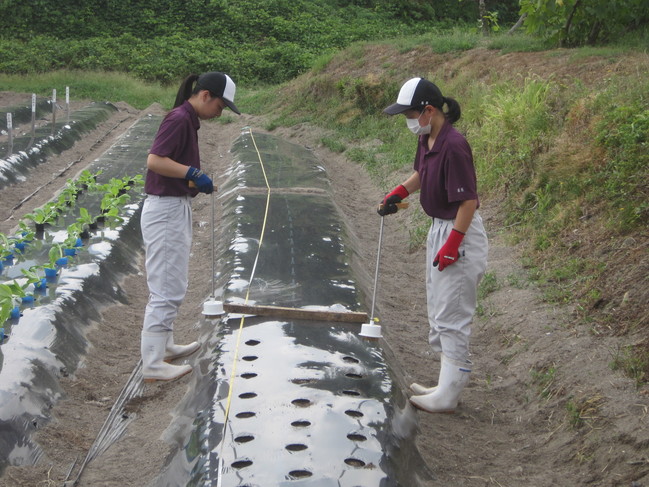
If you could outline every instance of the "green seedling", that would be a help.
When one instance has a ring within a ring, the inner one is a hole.
[[[142,175],[141,174],[137,174],[128,178],[129,182],[128,184],[133,187],[140,187],[144,186],[144,179]]]
[[[31,213],[27,214],[22,218],[33,221],[35,225],[41,225],[50,224],[54,223],[57,219],[59,215],[59,210],[57,205],[53,202],[49,202],[42,207],[36,209]]]
[[[72,249],[79,247],[79,241],[83,232],[83,227],[78,223],[76,222],[69,225],[67,229],[67,236],[63,244],[65,248]]]
[[[28,286],[32,283],[27,280],[21,283],[14,279],[12,282],[6,284],[10,289],[14,298],[20,298],[18,299],[27,297],[31,295],[27,290]],[[15,303],[18,301],[15,299],[12,301]]]
[[[20,243],[32,241],[35,237],[35,230],[27,225],[25,222],[21,221],[19,223],[19,232],[15,240]]]
[[[48,255],[49,259],[49,269],[56,269],[61,266],[67,264],[72,258],[72,256],[66,256],[64,252],[64,245],[60,243],[55,243],[57,244],[53,244],[49,251]],[[64,262],[63,259],[67,259]]]
[[[76,221],[76,222],[81,230],[81,234],[96,226],[96,217],[93,217],[85,207],[79,207],[79,216]]]
[[[10,287],[6,284],[0,284],[0,324],[2,324],[10,318],[12,310],[14,307],[14,300],[13,293]]]
[[[93,191],[99,188],[99,186],[97,183],[97,177],[104,171],[100,170],[93,174],[88,170],[83,170],[80,174],[77,180],[77,184],[82,188],[84,188],[89,191]]]
[[[4,234],[0,232],[0,260],[4,260],[13,254],[11,241]]]
[[[128,182],[122,179],[116,178],[111,178],[108,183],[103,186],[104,191],[109,195],[115,198],[122,196],[131,188]]]
[[[27,269],[21,269],[21,273],[25,276],[27,280],[27,284],[33,284],[38,288],[44,277],[42,274],[44,271],[44,266],[40,265],[34,265]]]

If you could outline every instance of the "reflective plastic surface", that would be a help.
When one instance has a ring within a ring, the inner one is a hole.
[[[0,145],[0,189],[17,181],[23,181],[27,179],[29,171],[45,161],[50,156],[58,154],[72,147],[86,133],[108,118],[117,109],[114,105],[107,103],[94,103],[71,114],[69,123],[59,123],[56,127],[56,131],[52,134],[52,126],[47,124],[35,130],[34,138],[29,135],[13,136],[11,146],[8,141]]]
[[[173,425],[166,434],[178,447],[154,485],[161,486],[381,486],[417,486],[431,475],[415,448],[416,417],[403,394],[398,372],[388,364],[382,343],[359,338],[360,324],[301,321],[227,315],[219,320],[204,320],[201,324],[204,345],[195,363],[189,392],[176,410]],[[366,310],[365,300],[349,263],[353,254],[346,231],[328,192],[326,175],[310,151],[268,135],[245,133],[233,144],[234,162],[220,198],[227,217],[218,226],[219,251],[217,276],[224,301],[265,305],[327,309]],[[264,172],[271,187],[267,212]]]
[[[141,191],[130,191],[131,199],[120,214],[125,220],[114,228],[100,227],[82,244],[72,262],[58,271],[56,276],[46,278],[47,289],[34,291],[35,303],[21,305],[21,318],[7,321],[3,326],[8,336],[0,347],[0,474],[8,464],[19,465],[36,463],[41,453],[38,446],[31,440],[31,434],[49,421],[51,408],[64,396],[59,381],[62,376],[73,374],[87,351],[86,331],[93,322],[100,320],[100,307],[126,299],[119,284],[124,274],[134,272],[142,246],[139,219],[140,206],[143,196]],[[146,117],[134,125],[105,153],[87,168],[93,174],[103,170],[97,181],[103,183],[114,177],[131,176],[144,173],[147,153],[160,123],[161,117]],[[48,228],[39,238],[32,241],[0,274],[0,283],[22,278],[22,269],[27,269],[36,264],[49,264],[48,253],[50,246],[65,239],[67,226],[77,218],[79,207],[85,207],[93,215],[99,214],[101,194],[89,192],[81,195],[68,214],[62,216],[57,224]]]

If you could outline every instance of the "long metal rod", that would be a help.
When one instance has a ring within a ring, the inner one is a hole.
[[[374,286],[372,300],[370,319],[370,323],[374,323],[374,315],[376,298],[378,283],[379,268],[381,251],[383,234],[384,220],[384,216],[381,216],[380,228],[379,233],[378,246],[376,264],[375,274],[374,281]]]
[[[212,256],[212,297],[215,298],[215,279],[216,281],[215,272],[215,217],[215,191],[213,191],[211,195],[211,234]],[[214,174],[212,178],[214,181]]]

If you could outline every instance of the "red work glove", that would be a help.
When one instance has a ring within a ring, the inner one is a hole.
[[[377,211],[379,215],[383,216],[395,213],[399,210],[395,203],[399,203],[409,195],[408,191],[403,185],[399,185],[391,192],[387,194],[379,207]]]
[[[437,254],[433,262],[433,266],[438,266],[438,270],[441,271],[446,267],[456,262],[459,257],[459,247],[464,237],[465,234],[453,228],[446,242],[441,248]]]

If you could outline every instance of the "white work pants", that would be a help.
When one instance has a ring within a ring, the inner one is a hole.
[[[144,317],[143,332],[163,333],[173,330],[173,323],[187,291],[188,281],[189,258],[192,239],[192,220],[191,197],[187,196],[177,197],[148,195],[144,202],[141,220],[141,228],[146,254],[146,276],[150,294]]]
[[[453,220],[434,219],[428,234],[426,274],[428,318],[430,327],[429,340],[433,351],[443,353],[449,358],[463,363],[469,359],[469,340],[471,332],[471,324],[477,304],[477,287],[487,267],[488,241],[480,215],[476,212],[469,228],[459,248],[460,256],[456,262],[440,271],[433,264],[435,257],[448,238],[454,224]]]

